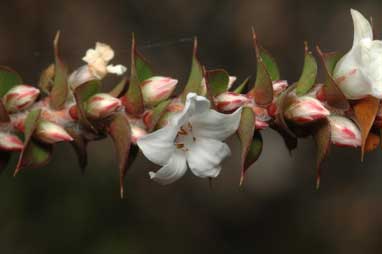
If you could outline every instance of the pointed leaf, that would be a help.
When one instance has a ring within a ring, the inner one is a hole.
[[[88,99],[95,94],[100,92],[101,90],[101,82],[98,80],[92,80],[77,87],[74,92],[74,96],[76,101],[76,105],[78,110],[78,114],[80,121],[80,123],[84,125],[87,128],[96,132],[96,130],[92,124],[87,117],[85,109],[85,104]]]
[[[240,94],[245,90],[246,86],[247,85],[250,78],[251,77],[247,77],[237,88],[235,88],[233,92],[236,93]]]
[[[71,144],[75,151],[76,152],[80,168],[81,168],[81,172],[84,173],[87,163],[88,159],[87,152],[87,141],[84,136],[80,133],[79,129],[74,127],[68,127],[70,128],[66,128],[66,130],[73,139],[73,140]]]
[[[370,152],[374,150],[379,146],[380,142],[380,136],[371,132],[370,132],[366,140],[365,146],[364,151],[365,149],[365,153]]]
[[[109,126],[108,131],[113,140],[117,154],[118,162],[119,160],[120,184],[120,190],[121,198],[123,198],[124,192],[124,178],[128,169],[127,164],[128,166],[129,155],[131,143],[131,134],[130,125],[128,120],[125,114],[120,113],[115,115]]]
[[[293,137],[284,130],[281,126],[274,124],[270,126],[273,128],[271,129],[273,129],[279,133],[283,139],[284,143],[286,146],[288,150],[290,155],[292,155],[292,151],[296,149],[298,145],[298,139],[295,137]]]
[[[254,98],[257,105],[262,106],[267,106],[272,103],[273,99],[273,89],[272,80],[270,74],[269,74],[265,63],[261,55],[261,51],[260,50],[257,42],[256,35],[253,30],[253,43],[256,51],[257,67],[257,71],[255,84],[252,93],[253,91]]]
[[[128,81],[127,77],[125,77],[108,93],[112,96],[117,98],[121,96],[121,95],[125,89],[128,82]]]
[[[148,131],[150,132],[154,130],[159,121],[166,111],[167,107],[171,102],[171,100],[167,100],[160,103],[153,109],[149,126],[148,127]]]
[[[255,131],[255,115],[251,108],[247,107],[244,107],[241,114],[241,118],[239,127],[237,132],[240,140],[241,146],[241,175],[240,184],[241,186],[244,180],[245,172],[252,163],[251,162],[251,158],[247,158],[249,154]]]
[[[268,72],[272,81],[280,80],[280,74],[277,63],[276,62],[272,55],[264,48],[261,46],[259,46],[259,52],[264,64],[265,65]]]
[[[55,74],[55,64],[51,64],[41,73],[40,78],[38,83],[38,87],[44,92],[48,95],[51,91],[53,86]]]
[[[360,100],[356,102],[353,106],[353,108],[356,120],[360,128],[361,132],[362,139],[361,154],[361,161],[363,161],[365,151],[366,141],[378,111],[379,107],[379,100],[375,98],[370,96]]]
[[[296,94],[299,96],[306,95],[304,94],[308,93],[315,83],[317,74],[317,63],[314,57],[310,51],[309,51],[307,43],[305,43],[305,56],[303,69],[302,73],[298,82],[297,81]]]
[[[338,109],[343,110],[347,110],[350,108],[350,104],[342,92],[339,88],[332,76],[335,66],[338,61],[341,57],[341,55],[336,53],[323,53],[318,46],[317,51],[320,56],[326,75],[326,80],[324,84],[324,89],[326,97],[327,103],[331,106]]]
[[[188,81],[184,89],[181,97],[183,102],[186,100],[187,94],[193,92],[199,94],[200,94],[202,80],[203,78],[203,70],[201,65],[197,57],[197,40],[195,37],[194,42],[193,51],[192,64],[190,73]]]
[[[62,61],[59,52],[59,42],[60,32],[57,32],[53,45],[54,46],[55,64],[55,71],[54,82],[50,95],[51,96],[50,105],[53,109],[57,110],[62,108],[64,105],[66,101],[68,94],[69,90],[68,83],[67,78],[68,80],[68,71],[66,66]]]
[[[135,115],[139,115],[143,113],[144,111],[144,107],[142,93],[140,86],[140,81],[137,73],[135,57],[136,50],[136,46],[134,34],[133,34],[132,38],[131,59],[131,72],[128,91],[126,92],[125,96],[126,98],[125,103],[126,111],[131,114]]]
[[[140,82],[141,83],[145,80],[150,78],[154,76],[154,73],[151,67],[148,62],[140,52],[136,49],[135,50],[135,63],[137,75]]]
[[[314,139],[316,144],[317,157],[316,158],[316,168],[317,172],[316,181],[316,186],[317,190],[320,186],[321,174],[321,167],[323,162],[326,158],[329,152],[331,141],[331,130],[329,122],[327,119],[325,119],[321,121],[316,123],[316,128],[314,129],[313,136]]]
[[[207,89],[211,96],[215,97],[222,93],[226,92],[228,87],[229,81],[229,75],[225,70],[221,69],[216,69],[218,70],[211,70],[206,72],[206,85],[208,82],[208,86]]]
[[[23,84],[23,82],[21,76],[15,71],[10,68],[4,66],[0,66],[0,98],[4,96],[8,91],[9,90],[16,85]]]
[[[278,110],[278,112],[276,116],[276,124],[278,124],[285,134],[289,135],[292,138],[296,138],[296,136],[294,132],[290,129],[286,121],[284,113],[290,103],[289,93],[290,93],[295,89],[296,85],[297,84],[294,84],[290,86],[285,90],[283,92],[278,98],[277,104]]]
[[[21,169],[28,168],[33,168],[40,167],[48,163],[51,157],[52,150],[52,146],[47,144],[43,144],[35,141],[31,138],[36,128],[40,118],[41,113],[41,109],[37,109],[30,112],[27,117],[25,121],[24,142],[24,148],[21,153],[14,174],[15,176]]]

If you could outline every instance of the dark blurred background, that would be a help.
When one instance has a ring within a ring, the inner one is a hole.
[[[260,159],[249,171],[243,188],[239,188],[239,156],[238,141],[233,137],[229,142],[233,151],[232,158],[226,161],[221,175],[210,188],[207,180],[198,179],[190,173],[174,184],[164,187],[149,180],[147,171],[157,167],[139,156],[127,178],[127,199],[119,199],[118,172],[111,140],[91,143],[89,149],[90,162],[85,175],[81,175],[74,153],[68,144],[59,145],[49,166],[42,169],[25,171],[13,178],[11,168],[0,176],[0,253],[262,253],[382,253],[382,161],[381,148],[367,155],[365,162],[361,163],[359,150],[333,148],[323,170],[321,190],[315,191],[314,148],[312,140],[302,140],[297,150],[290,157],[280,137],[269,129],[264,134],[264,150]],[[283,78],[293,82],[300,74],[303,57],[303,41],[307,40],[311,46],[320,45],[323,50],[347,50],[352,44],[353,30],[349,9],[354,8],[373,18],[378,32],[382,30],[382,2],[378,0],[348,1],[340,0],[303,1],[293,0],[269,0],[265,1],[229,0],[93,1],[3,0],[0,5],[0,63],[16,68],[28,83],[35,84],[41,70],[52,62],[52,40],[57,29],[62,31],[61,44],[64,57],[73,69],[81,65],[82,55],[97,41],[109,43],[116,51],[115,63],[129,64],[130,33],[135,32],[141,50],[153,64],[158,74],[177,77],[182,85],[186,81],[189,70],[193,35],[199,39],[201,61],[209,68],[223,67],[241,80],[256,72],[250,29],[253,24],[262,44],[271,51],[279,63]]]

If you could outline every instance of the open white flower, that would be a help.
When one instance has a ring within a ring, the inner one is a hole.
[[[373,34],[371,25],[365,17],[359,12],[352,9],[351,13],[354,25],[354,36],[352,49],[344,56],[339,61],[336,65],[333,75],[338,83],[339,87],[348,99],[360,99],[370,95],[377,98],[382,99],[382,41],[377,40],[373,40]]]
[[[239,125],[241,116],[241,108],[230,114],[223,114],[210,109],[210,103],[205,97],[199,96],[194,93],[189,93],[183,111],[176,114],[169,121],[168,125],[156,131],[138,139],[137,144],[147,158],[154,163],[163,166],[159,171],[149,173],[152,179],[162,184],[169,184],[177,180],[185,174],[188,166],[195,176],[204,178],[209,177],[217,177],[221,170],[221,163],[223,159],[230,155],[230,148],[222,141],[234,133],[237,129]]]
[[[109,63],[114,57],[114,50],[108,45],[103,43],[97,42],[94,49],[88,49],[85,56],[81,59],[88,64],[81,67],[72,73],[69,78],[69,82],[73,89],[79,85],[91,80],[97,79],[101,80],[109,73],[119,75],[121,75],[125,73],[127,69],[124,65],[109,65]]]

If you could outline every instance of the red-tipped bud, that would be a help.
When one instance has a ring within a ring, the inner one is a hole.
[[[0,150],[11,151],[20,151],[22,150],[24,146],[23,143],[17,136],[10,133],[4,133],[0,132]]]
[[[78,120],[79,119],[78,114],[78,109],[76,105],[74,105],[69,108],[69,113],[70,117],[74,120]]]
[[[25,85],[17,85],[12,88],[4,95],[3,100],[4,105],[6,108],[8,112],[12,113],[24,110],[31,106],[35,101],[39,95],[40,91],[36,88],[31,86]]]
[[[285,80],[277,80],[279,81],[274,81],[273,84],[273,90],[274,96],[277,96],[283,92],[288,86],[288,82]]]
[[[296,123],[302,124],[311,122],[320,119],[324,118],[330,115],[330,112],[324,106],[320,101],[312,97],[306,96],[297,97],[285,111],[284,115],[288,119]]]
[[[171,78],[165,77],[156,76],[148,79],[144,81],[141,85],[142,93],[143,98],[145,103],[149,105],[155,105],[159,103],[164,100],[168,99],[174,90],[178,82],[177,80]]]
[[[105,93],[94,94],[87,102],[86,107],[86,112],[89,117],[95,119],[101,119],[106,117],[110,115],[120,109],[122,105],[121,100],[110,95]]]
[[[215,103],[218,110],[224,112],[231,112],[244,105],[250,101],[246,96],[241,94],[230,92],[224,92],[215,98]]]
[[[73,138],[68,134],[64,128],[59,125],[49,121],[41,120],[38,124],[34,133],[34,136],[41,141],[45,143],[52,144],[59,142],[66,141],[73,141]]]
[[[345,117],[339,116],[332,116],[328,117],[330,123],[331,129],[331,142],[334,144],[338,146],[342,146],[357,147],[361,145],[361,133],[359,129],[355,123],[349,119]]]

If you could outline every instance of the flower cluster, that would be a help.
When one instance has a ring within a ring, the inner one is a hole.
[[[162,167],[148,173],[151,179],[162,184],[170,184],[182,177],[188,169],[199,178],[217,178],[221,172],[223,160],[231,155],[231,148],[223,141],[235,134],[241,142],[241,183],[247,169],[261,156],[263,141],[260,133],[267,128],[275,130],[285,139],[288,149],[296,149],[298,138],[313,137],[317,146],[317,180],[319,184],[321,164],[327,155],[331,145],[361,148],[362,155],[376,148],[380,141],[379,133],[382,129],[382,109],[379,104],[382,97],[382,42],[374,39],[371,24],[357,10],[351,10],[354,26],[354,39],[352,48],[344,55],[336,53],[323,53],[317,46],[317,51],[327,78],[323,83],[317,81],[318,64],[315,57],[306,44],[303,72],[297,82],[289,82],[281,78],[275,59],[260,45],[253,31],[253,39],[257,63],[256,80],[247,79],[235,85],[237,78],[229,75],[224,69],[206,70],[197,57],[197,42],[195,38],[189,79],[180,93],[175,93],[179,81],[170,77],[156,76],[147,61],[137,49],[133,36],[131,51],[131,63],[128,74],[126,66],[109,64],[116,54],[109,45],[97,42],[94,49],[89,49],[83,58],[85,64],[70,73],[60,54],[58,33],[54,41],[54,63],[42,72],[38,88],[25,84],[19,74],[7,67],[0,67],[0,171],[8,164],[11,153],[18,152],[19,156],[15,174],[28,167],[40,167],[50,160],[54,143],[70,141],[78,155],[81,168],[87,166],[86,146],[89,142],[110,136],[114,142],[119,164],[121,191],[123,196],[123,185],[125,174],[140,150],[148,160]],[[121,75],[121,81],[110,91],[105,91],[101,84],[109,74]]]

